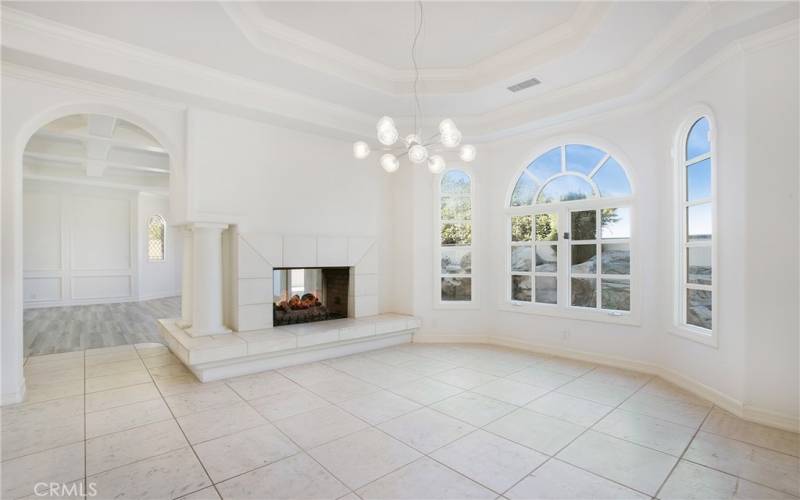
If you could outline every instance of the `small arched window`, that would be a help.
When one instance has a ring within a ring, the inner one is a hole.
[[[677,163],[678,198],[676,219],[677,249],[677,280],[678,286],[676,297],[679,326],[702,336],[713,344],[713,293],[714,249],[714,194],[713,183],[715,166],[712,122],[709,116],[696,114],[684,124],[679,132]]]
[[[473,178],[467,171],[460,169],[451,169],[442,174],[437,184],[437,204],[438,208],[437,233],[438,240],[435,264],[438,270],[436,274],[436,286],[439,304],[471,304],[473,300],[473,271],[472,267],[473,255]]]
[[[165,261],[165,239],[166,225],[164,217],[157,214],[149,217],[147,224],[148,245],[147,248],[149,261]]]
[[[508,201],[508,271],[507,299],[515,305],[539,304],[545,307],[576,308],[604,310],[616,316],[631,311],[631,246],[632,188],[626,171],[616,159],[597,147],[584,144],[563,144],[547,151],[533,160],[517,177]]]

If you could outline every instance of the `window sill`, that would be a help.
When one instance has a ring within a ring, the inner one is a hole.
[[[555,317],[559,318],[584,321],[615,324],[633,326],[641,326],[638,316],[632,313],[627,313],[613,314],[606,311],[586,310],[556,306],[502,302],[499,306],[499,310],[507,312]]]
[[[712,333],[705,333],[701,331],[686,327],[685,326],[673,325],[667,332],[671,334],[680,337],[717,349],[718,347],[717,336]]]

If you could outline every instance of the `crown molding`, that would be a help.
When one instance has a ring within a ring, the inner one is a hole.
[[[141,83],[148,88],[155,86],[198,98],[233,105],[242,109],[258,110],[271,116],[279,116],[286,120],[313,123],[320,128],[330,128],[356,134],[374,127],[374,117],[340,105],[198,64],[42,18],[3,5],[1,19],[3,48],[52,60]],[[96,88],[106,92],[109,87],[97,84]]]
[[[334,104],[89,33],[3,7],[3,45],[20,53],[68,63],[79,68],[127,79],[133,84],[120,88],[47,72],[4,61],[0,70],[3,75],[51,85],[73,88],[92,94],[124,99],[134,98],[184,111],[189,102],[248,118],[346,140],[371,134],[377,117]],[[453,116],[469,133],[465,140],[475,143],[488,142],[539,129],[641,106],[655,100],[693,74],[704,73],[711,63],[797,36],[797,5],[793,12],[793,20],[728,42],[713,54],[697,61],[689,71],[674,78],[669,74],[669,65],[688,53],[701,41],[738,20],[734,17],[718,15],[728,4],[693,3],[660,34],[644,47],[633,61],[621,69],[484,114]],[[140,87],[169,89],[180,99],[169,101],[153,97]],[[408,117],[397,117],[401,122]]]
[[[379,90],[390,95],[410,95],[415,71],[395,69],[293,28],[267,17],[255,2],[229,2],[221,4],[224,10],[248,41],[261,51],[354,83]],[[470,91],[507,79],[532,67],[555,59],[581,45],[603,20],[611,5],[607,2],[585,2],[580,4],[569,20],[471,65],[459,68],[429,68],[420,70],[419,91],[424,94],[457,93]]]

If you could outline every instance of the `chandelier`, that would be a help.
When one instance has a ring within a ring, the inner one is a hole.
[[[416,5],[419,5],[419,21],[412,44],[411,57],[415,73],[414,87],[413,91],[415,103],[414,122],[414,132],[401,138],[393,119],[386,115],[378,120],[376,127],[376,136],[379,143],[378,149],[383,152],[379,160],[380,166],[388,173],[397,171],[400,166],[400,158],[407,157],[413,164],[426,164],[431,173],[436,174],[440,173],[447,167],[443,154],[458,152],[459,159],[465,162],[472,162],[476,156],[476,149],[473,145],[461,144],[462,134],[451,118],[445,118],[440,122],[437,133],[425,138],[417,125],[417,115],[421,114],[417,90],[419,74],[415,53],[417,41],[423,25],[423,8],[421,0],[415,4],[415,21],[416,19]],[[353,146],[353,153],[356,159],[366,159],[373,150],[366,141],[356,141]]]

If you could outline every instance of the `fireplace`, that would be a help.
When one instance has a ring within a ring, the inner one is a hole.
[[[273,325],[277,326],[345,318],[348,316],[348,299],[350,282],[350,267],[326,267],[324,268],[275,268],[273,278]]]

